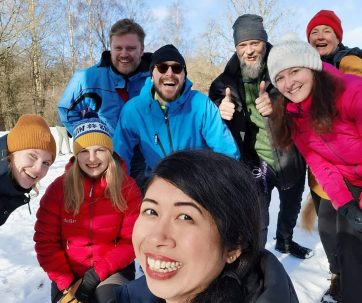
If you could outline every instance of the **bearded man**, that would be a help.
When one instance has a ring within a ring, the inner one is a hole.
[[[150,68],[151,77],[147,79],[140,95],[127,102],[122,110],[113,139],[114,149],[125,161],[128,167],[132,169],[130,161],[133,157],[134,147],[139,145],[146,164],[145,177],[147,179],[160,160],[173,152],[186,149],[198,149],[207,148],[217,152],[223,153],[233,158],[239,159],[240,155],[236,144],[230,131],[220,116],[218,109],[208,96],[198,91],[191,89],[192,83],[187,77],[187,72],[185,60],[181,54],[173,45],[168,44],[155,51],[151,59]]]
[[[269,220],[269,208],[273,187],[278,189],[280,201],[280,208],[277,225],[275,249],[282,253],[288,253],[298,258],[303,259],[309,258],[313,255],[313,251],[293,241],[293,231],[300,211],[302,196],[304,189],[306,168],[304,160],[293,144],[287,152],[274,148],[270,131],[271,119],[267,118],[272,112],[272,102],[279,94],[270,81],[266,64],[268,54],[272,46],[268,41],[268,36],[265,30],[262,17],[250,14],[245,14],[237,18],[233,26],[233,35],[236,51],[227,64],[223,73],[216,78],[211,85],[209,92],[209,96],[219,108],[221,116],[225,120],[237,143],[243,159],[249,166],[253,173],[260,188],[261,195],[262,227],[262,246],[266,245]]]

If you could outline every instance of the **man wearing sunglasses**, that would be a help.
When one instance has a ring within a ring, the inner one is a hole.
[[[278,93],[271,83],[268,74],[266,63],[269,52],[272,46],[268,41],[268,36],[264,28],[262,17],[250,14],[245,14],[238,17],[233,26],[233,34],[236,52],[228,62],[223,73],[216,78],[211,85],[209,92],[210,98],[218,105],[221,115],[231,130],[246,163],[248,163],[260,187],[262,212],[262,244],[266,245],[269,220],[269,206],[273,188],[276,187],[279,193],[280,203],[280,208],[277,225],[275,249],[283,253],[288,253],[300,259],[310,258],[313,254],[312,250],[302,246],[293,241],[293,232],[301,206],[302,196],[304,189],[306,170],[305,162],[295,147],[291,146],[290,151],[286,152],[273,147],[270,125],[272,121],[267,117],[272,111],[271,100],[278,98]]]
[[[239,158],[239,152],[231,133],[223,121],[215,104],[203,93],[191,89],[192,83],[187,78],[187,71],[184,58],[174,46],[169,44],[162,47],[153,54],[150,66],[151,77],[147,79],[140,95],[129,101],[122,110],[113,139],[115,151],[125,160],[129,169],[134,147],[139,145],[146,162],[146,178],[162,158],[176,151],[187,149],[194,149],[209,148],[216,152],[220,152],[234,158]]]

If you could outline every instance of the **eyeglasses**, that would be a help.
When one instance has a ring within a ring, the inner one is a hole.
[[[175,74],[179,74],[183,71],[184,67],[183,65],[179,64],[170,64],[162,63],[160,64],[156,64],[155,66],[157,69],[161,74],[165,74],[168,70],[170,66],[172,71]]]

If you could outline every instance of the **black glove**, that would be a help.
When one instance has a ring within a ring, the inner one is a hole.
[[[362,211],[359,207],[358,203],[354,200],[352,200],[344,205],[338,209],[338,213],[345,217],[346,219],[353,229],[359,232],[362,232]]]
[[[91,268],[85,272],[84,276],[80,285],[75,293],[75,298],[79,301],[84,303],[89,302],[92,296],[95,289],[98,285],[100,282],[99,276],[97,274],[94,270],[94,268]]]

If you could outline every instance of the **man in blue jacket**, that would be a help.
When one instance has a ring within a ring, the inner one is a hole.
[[[109,128],[112,134],[117,124],[119,115],[123,106],[128,99],[138,95],[146,79],[149,75],[149,66],[151,55],[150,53],[144,53],[144,43],[145,33],[141,26],[132,20],[128,19],[123,19],[118,21],[112,26],[109,34],[110,42],[110,51],[104,51],[99,63],[89,68],[80,70],[75,73],[69,83],[58,105],[58,109],[61,121],[71,134],[73,130],[71,125],[76,121],[80,120],[88,111],[97,111],[99,118],[103,120]]]
[[[223,121],[215,104],[203,93],[191,89],[192,83],[187,78],[187,72],[184,58],[173,45],[165,45],[156,51],[152,57],[150,67],[151,77],[147,79],[140,95],[129,101],[122,110],[113,139],[115,150],[126,162],[129,169],[134,147],[139,145],[146,162],[145,176],[147,177],[161,159],[175,151],[186,149],[196,149],[209,148],[216,152],[220,152],[234,158],[239,158],[239,151],[231,133]]]

